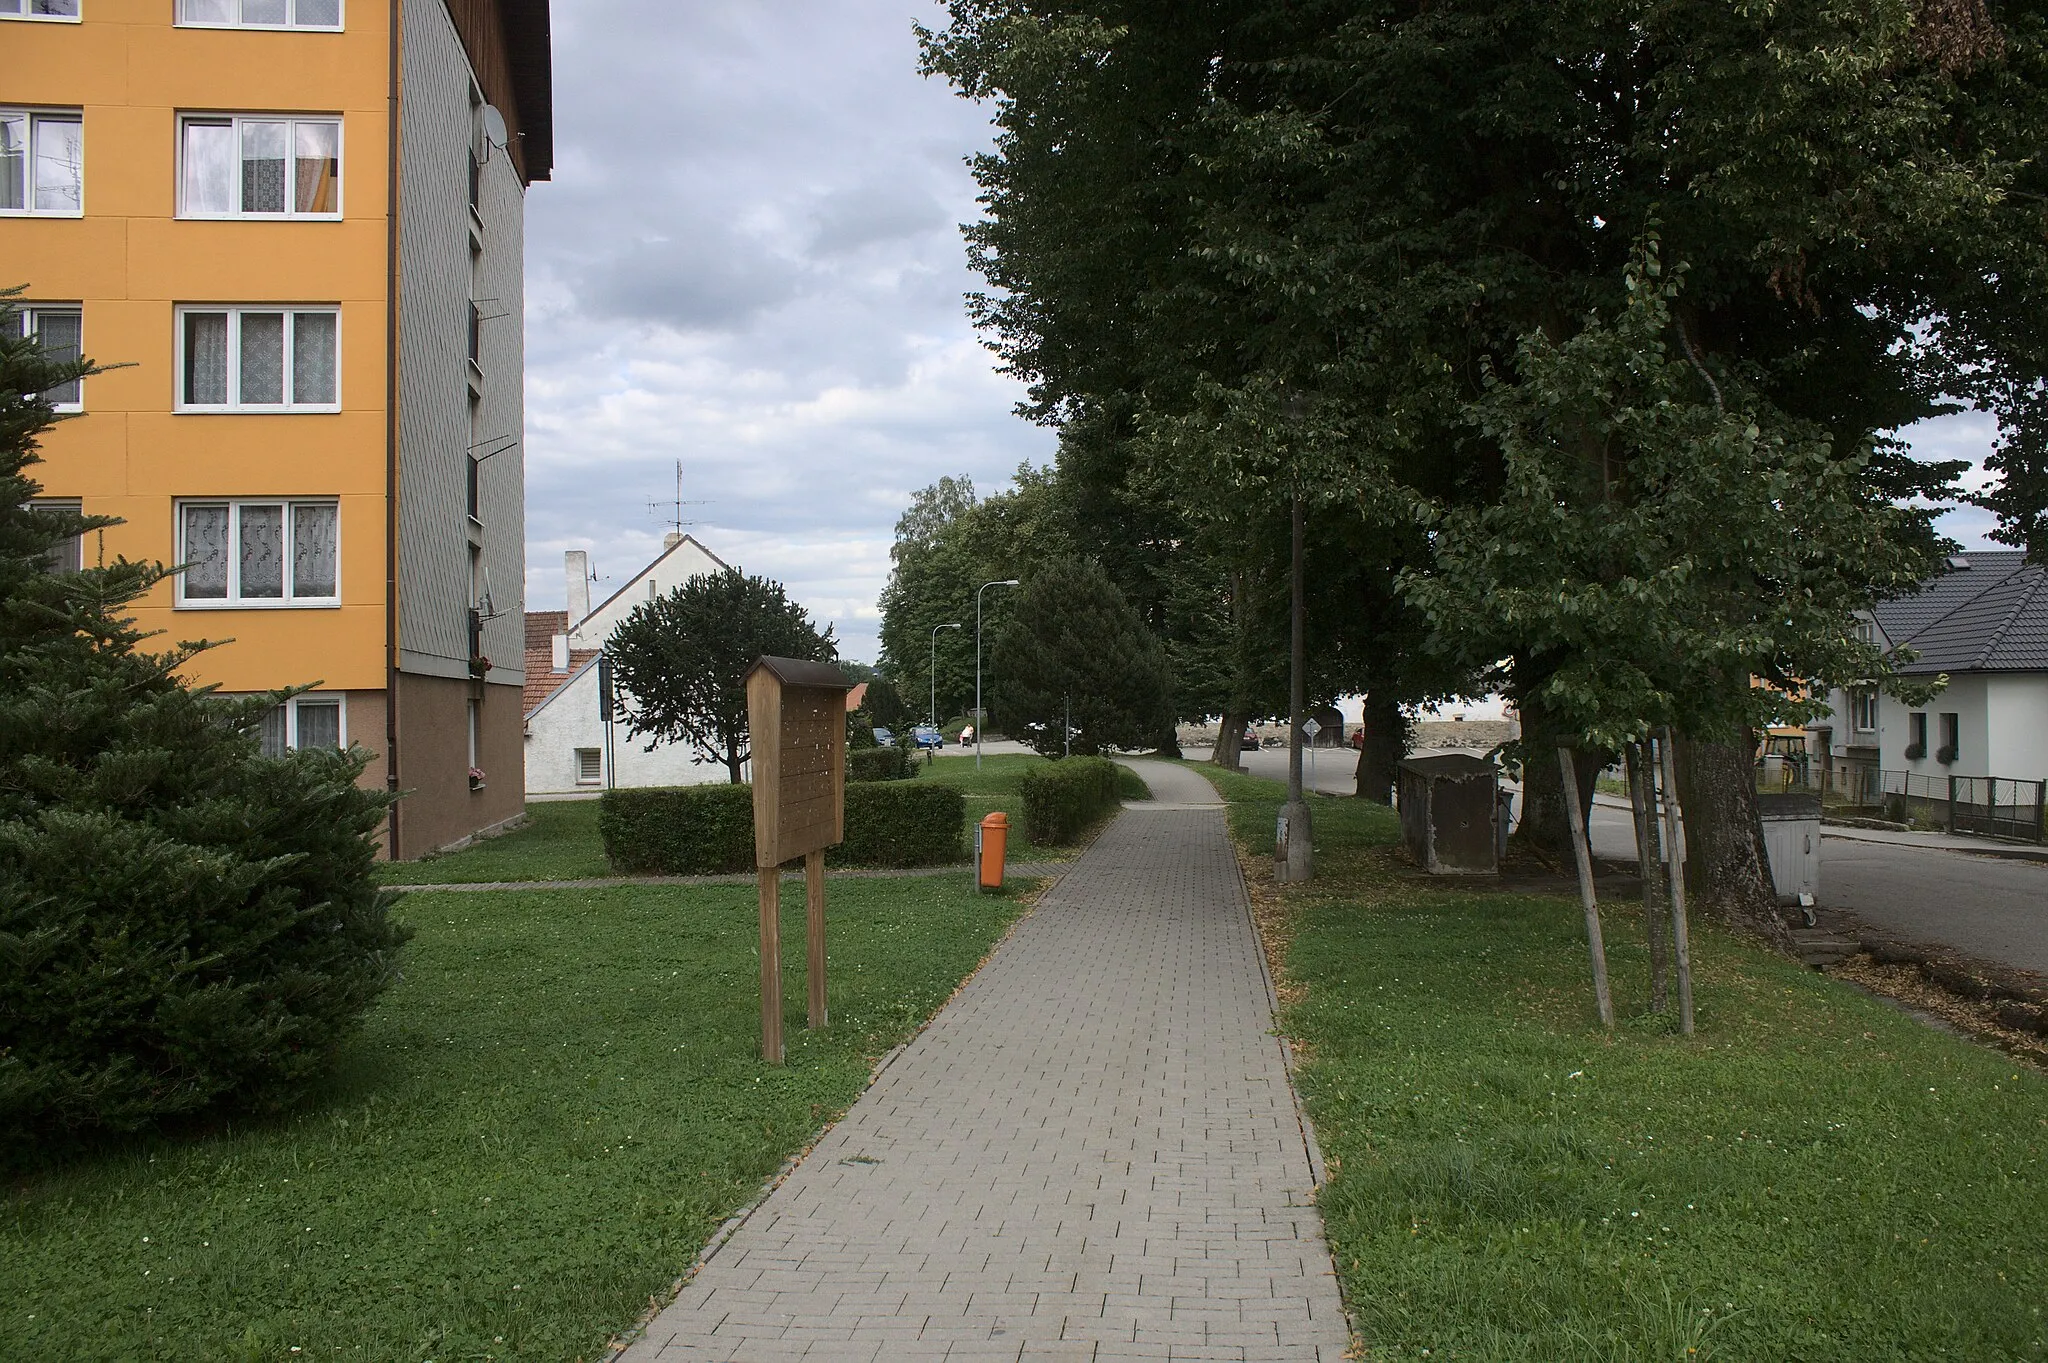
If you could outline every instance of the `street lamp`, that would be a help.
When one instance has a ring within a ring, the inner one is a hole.
[[[982,734],[985,727],[985,718],[982,708],[982,679],[981,646],[982,622],[982,593],[992,586],[1020,586],[1018,579],[985,582],[976,592],[976,612],[977,618],[976,641],[975,741],[977,772],[981,769]]]
[[[1288,797],[1276,828],[1275,880],[1284,883],[1302,882],[1314,878],[1312,816],[1303,791],[1303,760],[1305,681],[1304,574],[1305,516],[1299,465],[1299,431],[1308,408],[1306,395],[1296,391],[1285,399],[1282,412],[1290,429],[1289,452],[1291,464],[1290,565],[1289,752]]]
[[[938,728],[936,716],[936,634],[941,630],[949,628],[958,629],[963,627],[956,622],[937,625],[932,629],[931,637],[931,724],[934,729]]]

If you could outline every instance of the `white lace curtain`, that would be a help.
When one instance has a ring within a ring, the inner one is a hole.
[[[280,405],[284,403],[285,317],[283,313],[242,312],[239,317],[239,405]]]
[[[293,509],[293,596],[304,598],[333,598],[338,594],[336,589],[338,536],[338,507],[331,504],[297,504]]]
[[[240,508],[239,542],[240,596],[246,599],[280,599],[284,593],[284,508],[280,505],[247,505]]]
[[[184,595],[189,599],[225,599],[228,593],[229,537],[229,508],[220,504],[185,507],[184,557],[187,565],[184,576]]]
[[[293,377],[293,402],[299,404],[330,404],[337,401],[336,388],[336,314],[328,312],[302,312],[293,315],[292,371]]]
[[[225,405],[228,401],[228,317],[226,313],[187,313],[185,317],[184,360],[185,367],[184,400],[187,405]]]
[[[286,211],[287,122],[251,121],[241,123],[241,213],[282,213]]]

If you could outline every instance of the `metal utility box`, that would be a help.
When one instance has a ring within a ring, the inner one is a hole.
[[[1397,794],[1404,841],[1415,861],[1432,874],[1498,874],[1498,768],[1488,760],[1462,754],[1405,759],[1397,764]]]
[[[1775,891],[1781,903],[1812,907],[1817,900],[1820,865],[1821,803],[1818,796],[1796,794],[1758,795],[1757,799],[1760,818]]]

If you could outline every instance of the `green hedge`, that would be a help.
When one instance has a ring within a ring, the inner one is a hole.
[[[1119,802],[1117,765],[1108,759],[1093,756],[1064,758],[1028,769],[1019,783],[1027,840],[1042,847],[1071,843]]]
[[[904,748],[895,746],[883,747],[875,746],[860,750],[850,750],[847,755],[847,776],[849,782],[877,782],[902,780],[914,777],[917,772]]]
[[[754,870],[752,786],[723,784],[673,788],[613,789],[601,796],[598,823],[607,856],[618,872],[648,874],[719,874]],[[963,847],[964,801],[959,790],[933,782],[850,782],[847,788],[845,842],[826,852],[831,865],[895,868],[958,863],[966,858]]]

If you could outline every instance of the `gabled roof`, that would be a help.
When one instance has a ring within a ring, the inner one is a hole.
[[[601,602],[596,605],[581,619],[571,623],[570,630],[579,627],[586,621],[598,615],[632,587],[645,578],[668,557],[686,545],[692,545],[722,569],[730,566],[691,535],[683,534],[674,543],[666,546],[662,552]]]
[[[2027,565],[2022,551],[1971,552],[1957,557],[1957,566],[1911,597],[1879,605],[1874,613],[1894,647],[1910,648],[1920,656],[1902,669],[1907,673],[1922,675],[1977,671],[2048,671],[2048,568]]]
[[[572,653],[569,672],[546,674],[546,685],[538,699],[533,699],[534,689],[530,679],[524,699],[523,718],[529,721],[542,709],[567,690],[571,684],[597,664],[603,650],[579,650]],[[529,679],[534,675],[529,667]]]
[[[578,674],[602,650],[571,650],[569,657],[569,668],[564,674],[552,671],[554,637],[566,632],[566,611],[529,611],[524,614],[525,639],[522,714],[529,716]]]

